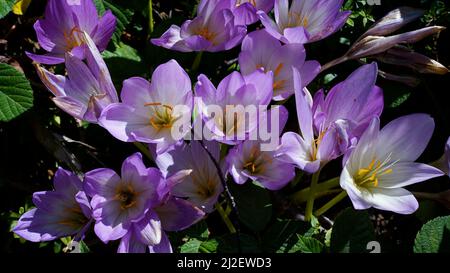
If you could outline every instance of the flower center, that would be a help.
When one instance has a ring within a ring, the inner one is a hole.
[[[153,107],[153,112],[150,118],[149,122],[152,127],[158,130],[165,128],[171,128],[173,124],[177,119],[173,116],[173,107],[171,106],[157,102],[155,103],[147,103],[143,105],[145,106],[149,106]]]
[[[355,177],[354,175],[354,180],[356,185],[362,187],[370,188],[371,187],[377,187],[379,184],[379,180],[381,176],[387,175],[392,173],[393,171],[392,167],[397,163],[397,161],[391,162],[391,157],[390,155],[382,162],[378,160],[374,157],[370,163],[366,168],[360,168],[357,172]]]
[[[125,185],[120,185],[116,190],[116,194],[114,198],[116,200],[120,202],[121,209],[125,210],[130,208],[134,206],[137,202],[137,193],[130,184]]]
[[[273,84],[273,89],[280,89],[284,88],[286,80],[275,80]],[[278,64],[274,71],[274,79],[278,77],[281,71],[285,64],[281,63],[279,64]]]
[[[305,28],[307,28],[309,24],[309,20],[307,16],[302,15],[301,13],[295,12],[290,11],[288,15],[288,23],[286,27],[286,28],[302,26]]]
[[[214,38],[215,40],[216,34],[217,33],[212,32],[207,28],[209,27],[203,27],[195,33],[195,34],[199,35],[203,37],[207,40],[213,43]]]
[[[326,132],[326,130],[325,130],[321,132],[317,138],[313,141],[312,145],[311,160],[313,161],[317,160],[317,155],[319,146]]]
[[[264,153],[257,149],[257,147],[252,147],[251,151],[246,162],[243,166],[244,170],[246,170],[252,174],[254,175],[264,173],[266,164],[270,164],[273,160],[265,153]]]
[[[204,170],[204,172],[199,173],[195,174],[191,174],[191,178],[193,183],[196,187],[197,191],[197,194],[203,198],[206,199],[213,196],[214,195],[217,183],[218,177],[215,173],[216,177],[214,177],[207,171],[209,170]]]
[[[256,0],[251,0],[247,1],[243,0],[237,0],[236,3],[236,5],[234,6],[238,7],[242,4],[247,2],[251,4],[255,7],[256,7]]]
[[[76,204],[71,207],[67,209],[66,209],[65,213],[66,211],[67,218],[58,222],[59,224],[67,226],[73,228],[80,228],[86,224],[88,219],[86,218],[78,204]]]
[[[240,118],[240,113],[231,111],[231,113],[227,111],[226,107],[223,111],[223,115],[217,115],[214,117],[219,128],[221,128],[223,133],[227,136],[236,136],[241,126],[244,119],[245,118]]]
[[[66,33],[64,30],[63,36],[64,34],[64,39],[66,43],[66,47],[67,51],[69,51],[76,47],[81,45],[83,42],[81,38],[78,36],[83,33],[82,32],[78,27],[73,27],[69,33]]]

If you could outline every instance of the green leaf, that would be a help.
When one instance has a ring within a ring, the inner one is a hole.
[[[346,22],[346,24],[352,27],[354,27],[354,23],[353,19],[349,18],[348,18]]]
[[[217,249],[219,245],[219,241],[215,239],[211,239],[203,242],[202,243],[199,249],[201,253],[213,253],[217,252]]]
[[[368,211],[357,211],[352,208],[347,208],[338,215],[333,226],[330,243],[330,248],[331,252],[358,253],[363,253],[368,252],[367,245],[370,241],[374,241],[375,237],[374,228],[367,212]]]
[[[4,17],[11,11],[13,6],[14,6],[16,0],[0,0],[0,19]]]
[[[337,74],[328,73],[330,74],[326,74],[324,77],[324,84],[328,84],[332,81],[337,77]]]
[[[113,4],[108,1],[103,1],[105,9],[110,10],[116,17],[116,30],[113,35],[112,39],[115,44],[118,44],[124,31],[129,24],[134,14],[135,13],[131,10],[126,8],[124,8],[116,4]]]
[[[117,57],[119,58],[123,58],[134,61],[141,62],[141,58],[139,55],[138,51],[132,47],[122,42],[119,42],[116,46],[115,44],[115,49],[112,53],[112,51],[105,50],[102,54],[105,59]]]
[[[414,253],[450,253],[450,216],[443,217],[438,217],[430,221],[424,225],[418,233],[415,240],[414,249]]]
[[[97,10],[99,14],[99,15],[103,15],[105,13],[105,9],[106,10],[104,5],[103,0],[93,0]]]
[[[203,242],[197,239],[191,239],[181,246],[180,251],[182,253],[197,253],[199,252],[199,248],[202,243]]]
[[[298,234],[303,234],[310,229],[310,224],[302,221],[291,220],[277,219],[267,230],[262,236],[263,240],[263,247],[264,251],[272,253],[274,252],[281,253],[286,253],[296,244],[298,240],[295,235]]]
[[[264,229],[270,220],[272,215],[272,205],[270,195],[268,191],[260,186],[254,183],[247,183],[243,185],[232,184],[230,189],[236,201],[237,208],[239,213],[239,218],[246,226],[254,231],[260,231]]]
[[[200,222],[192,226],[186,230],[185,231],[186,235],[190,238],[195,238],[201,240],[207,240],[209,236],[209,232],[208,227],[205,221],[200,221]]]
[[[0,63],[0,121],[10,121],[32,107],[33,105],[33,93],[29,81],[25,77],[25,75],[21,73],[11,66],[6,64]]]
[[[146,77],[148,72],[147,66],[142,60],[137,50],[121,42],[118,42],[115,47],[114,51],[109,51],[107,50],[103,52],[103,56],[106,63],[108,67],[113,81],[118,90],[120,90],[120,87],[123,81],[131,77],[137,76]]]
[[[322,252],[324,248],[324,244],[315,238],[303,236],[301,235],[297,235],[298,239],[297,243],[288,250],[288,253],[320,253]]]

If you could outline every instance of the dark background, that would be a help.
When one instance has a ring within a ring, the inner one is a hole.
[[[34,107],[13,121],[0,124],[0,252],[60,252],[61,243],[36,244],[20,241],[9,230],[19,213],[31,206],[32,192],[52,189],[51,179],[58,166],[80,172],[106,166],[118,170],[124,158],[137,150],[132,144],[123,143],[113,138],[103,129],[94,125],[80,124],[57,108],[50,99],[51,95],[41,84],[29,59],[24,55],[24,51],[34,51],[36,39],[32,25],[43,13],[46,0],[34,0],[26,13],[21,17],[11,14],[0,20],[0,61],[9,63],[23,70],[32,85],[34,92]],[[442,155],[445,142],[450,134],[449,76],[422,75],[401,67],[379,64],[380,69],[390,73],[412,75],[421,80],[421,84],[414,88],[379,78],[378,84],[385,92],[385,109],[381,119],[384,124],[401,115],[420,112],[431,114],[436,121],[436,129],[428,148],[418,161],[431,163]],[[380,6],[369,7],[356,2],[349,5],[355,13],[362,12],[367,15],[354,18],[354,26],[347,25],[340,31],[327,39],[307,46],[307,59],[315,59],[324,64],[342,55],[350,47],[342,41],[354,42],[371,25],[370,16],[377,19],[393,9],[405,5],[424,9],[428,15],[398,31],[402,32],[430,25],[450,26],[450,2],[418,0],[392,1],[382,0]],[[119,92],[122,80],[135,75],[149,77],[156,66],[173,58],[186,68],[190,68],[196,53],[178,53],[153,46],[149,43],[146,25],[147,7],[142,7],[146,1],[118,1],[111,1],[125,6],[134,13],[130,23],[121,37],[122,41],[137,49],[141,58],[141,62],[117,59],[107,60]],[[384,252],[412,252],[412,245],[416,234],[424,222],[436,216],[449,214],[448,210],[430,201],[424,201],[416,214],[404,216],[370,210]],[[196,1],[154,1],[155,9],[162,17],[171,13],[171,19],[163,20],[155,14],[155,29],[150,37],[158,37],[173,23],[179,24],[194,14]],[[207,74],[216,84],[227,74],[239,52],[239,47],[229,51],[218,53],[205,53],[198,72]],[[438,37],[431,37],[411,46],[414,50],[433,58],[449,68],[450,31],[445,29]],[[351,61],[332,68],[319,76],[310,87],[311,92],[322,87],[328,89],[345,78],[361,64]],[[438,192],[450,188],[448,176],[415,185],[411,189],[417,191]],[[276,211],[280,214],[288,214],[297,208],[284,209],[284,200],[288,194],[308,183],[293,188],[289,187],[273,194]],[[294,101],[292,97],[286,104],[291,114],[286,130],[297,130]],[[219,233],[224,231],[219,218],[212,215],[206,220],[213,231]],[[325,169],[323,178],[336,176],[341,162],[336,161]],[[104,247],[92,237],[89,242],[90,249],[115,252],[115,247]],[[342,208],[350,206],[350,201],[345,201],[326,215],[331,218]],[[326,74],[336,74],[336,79],[325,83]],[[64,67],[57,67],[61,74]],[[364,26],[364,18],[370,19]],[[194,83],[196,75],[191,75]]]

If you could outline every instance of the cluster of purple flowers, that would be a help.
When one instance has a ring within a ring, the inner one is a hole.
[[[187,21],[180,27],[173,25],[160,38],[150,41],[155,45],[182,52],[199,51],[217,52],[230,49],[242,43],[239,61],[240,72],[232,72],[215,87],[205,74],[199,75],[194,87],[184,69],[174,60],[160,65],[154,70],[151,81],[136,77],[125,80],[119,97],[100,53],[105,49],[115,28],[115,17],[108,10],[100,20],[92,0],[49,0],[44,19],[37,20],[35,27],[39,43],[48,53],[43,55],[27,54],[34,62],[45,64],[65,63],[67,76],[56,75],[37,64],[37,71],[42,81],[53,94],[56,105],[75,118],[100,125],[121,141],[146,143],[158,168],[146,168],[139,153],[129,156],[123,163],[120,175],[110,169],[96,169],[79,176],[60,168],[54,178],[54,190],[34,193],[33,202],[37,207],[23,214],[13,232],[32,242],[47,241],[66,236],[72,236],[79,241],[93,224],[96,236],[105,243],[120,239],[119,252],[161,252],[171,252],[172,248],[165,231],[178,231],[193,225],[213,210],[224,189],[215,163],[219,163],[226,177],[230,176],[237,184],[255,180],[268,190],[280,190],[294,178],[296,168],[311,174],[316,173],[330,161],[344,156],[340,185],[348,194],[356,209],[376,208],[401,213],[413,213],[418,205],[414,196],[402,187],[443,175],[442,171],[428,165],[414,162],[426,148],[434,128],[433,119],[426,114],[414,114],[396,119],[380,130],[379,119],[384,105],[382,89],[376,85],[378,70],[376,63],[363,65],[329,91],[318,90],[313,97],[306,87],[322,69],[317,61],[307,60],[304,45],[327,37],[342,27],[351,12],[340,12],[343,0],[294,0],[290,6],[288,0],[200,0],[195,18]],[[226,111],[228,105],[263,106],[263,119],[281,138],[275,150],[261,150],[263,140],[237,140],[232,137],[241,133],[246,136],[259,129],[262,123],[246,123],[246,118]],[[212,141],[193,140],[189,142],[174,137],[172,129],[179,120],[187,120],[191,126],[179,134],[185,138],[197,123],[204,124],[212,136]],[[272,101],[284,101],[293,95],[295,99],[300,132],[283,132],[289,112],[283,106],[269,107]],[[260,20],[265,28],[247,34],[247,26]],[[217,117],[209,112],[209,104],[224,109],[224,116]],[[233,146],[221,160],[220,148],[223,144]],[[278,114],[274,125],[272,117],[275,109]],[[201,98],[202,103],[195,103],[194,96]],[[273,8],[275,21],[268,16]]]

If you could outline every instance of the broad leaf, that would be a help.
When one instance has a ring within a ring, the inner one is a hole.
[[[237,208],[239,213],[239,218],[246,226],[254,231],[260,231],[264,229],[271,218],[272,214],[272,207],[270,195],[268,191],[260,186],[249,182],[243,185],[234,185],[234,184],[230,187],[233,195],[236,201]]]
[[[360,253],[368,252],[367,246],[369,242],[374,241],[375,237],[374,229],[368,213],[365,211],[357,211],[352,208],[347,208],[338,215],[333,226],[331,237],[330,248],[331,252]]]
[[[297,242],[298,240],[296,234],[303,234],[311,228],[310,224],[302,221],[277,219],[267,230],[262,236],[263,240],[263,247],[264,251],[272,253],[274,252],[281,253],[288,253]]]
[[[421,229],[417,235],[415,240],[414,249],[414,253],[450,253],[450,215],[445,217],[439,217],[432,220],[425,224]]]
[[[315,238],[298,235],[298,239],[297,243],[288,250],[288,253],[320,253],[322,252],[324,248],[324,244]]]
[[[24,75],[11,66],[6,64],[0,63],[0,121],[10,121],[32,107],[33,105],[33,93],[29,82]]]
[[[15,0],[0,0],[0,18],[2,18],[6,16],[12,9],[15,3]]]

